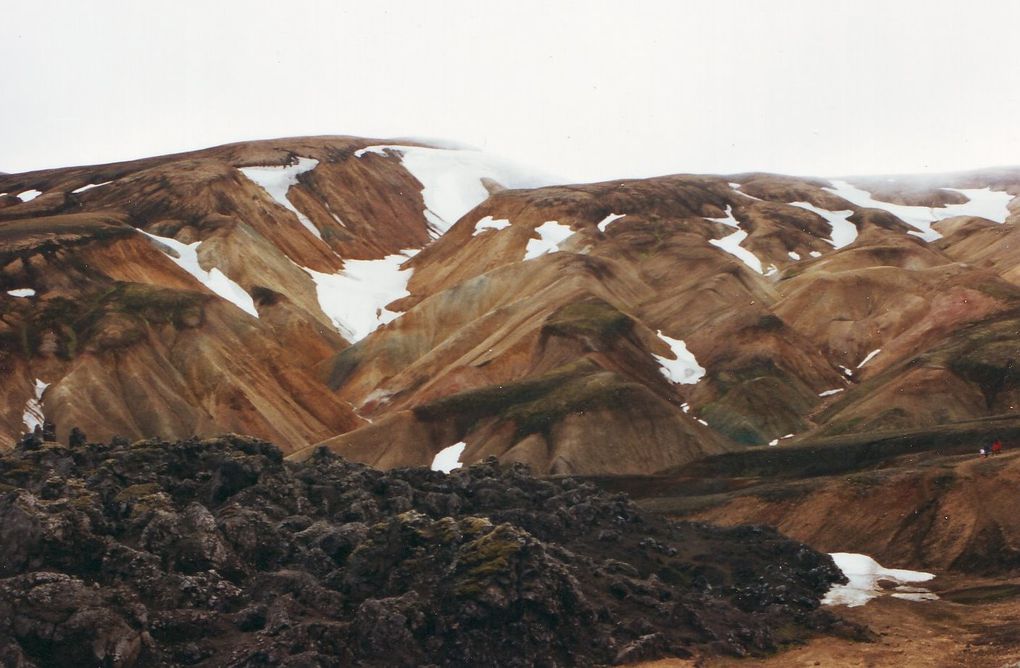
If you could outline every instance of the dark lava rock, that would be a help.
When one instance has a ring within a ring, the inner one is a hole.
[[[380,472],[323,452],[303,463],[286,463],[272,444],[231,435],[203,441],[74,444],[25,442],[0,458],[0,661],[11,666],[397,666],[442,665],[558,666],[607,664],[697,653],[762,654],[821,631],[857,632],[818,606],[821,595],[842,576],[828,557],[761,527],[717,528],[702,524],[674,523],[640,512],[628,499],[571,479],[537,480],[522,466],[501,467],[493,460],[445,475],[422,468]]]

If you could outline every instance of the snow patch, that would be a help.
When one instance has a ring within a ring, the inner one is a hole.
[[[1010,213],[1008,205],[1014,197],[1006,192],[992,190],[987,187],[982,189],[967,189],[943,188],[947,190],[957,192],[967,197],[969,201],[962,204],[952,204],[944,207],[944,215],[940,215],[939,219],[962,215],[976,216],[988,219],[1000,224],[1005,222]]]
[[[22,298],[34,296],[36,295],[36,290],[29,288],[21,288],[7,291],[7,294],[11,296],[16,297]]]
[[[855,224],[848,220],[855,212],[851,210],[831,211],[817,207],[807,202],[792,202],[790,205],[810,211],[820,216],[828,222],[832,229],[831,239],[826,240],[838,249],[853,243],[858,235],[858,230]]]
[[[858,206],[882,209],[895,215],[905,223],[915,228],[916,232],[910,232],[929,242],[941,238],[941,234],[932,228],[933,223],[956,216],[979,216],[1002,224],[1009,215],[1008,205],[1013,196],[1006,192],[994,191],[989,188],[979,189],[965,189],[943,188],[964,195],[969,200],[962,204],[952,204],[942,207],[931,207],[911,205],[901,205],[874,199],[870,193],[845,181],[832,180],[832,187],[823,189],[845,199]]]
[[[255,318],[259,317],[252,298],[241,286],[229,278],[219,268],[214,268],[208,271],[202,268],[199,262],[197,252],[202,241],[185,244],[174,239],[155,235],[140,229],[145,235],[159,243],[163,248],[172,251],[165,253],[173,262],[195,278],[213,293],[234,304]]]
[[[597,228],[604,233],[610,224],[619,219],[625,217],[626,214],[619,214],[609,213],[602,221],[597,224]]]
[[[23,202],[29,202],[37,197],[42,194],[42,191],[32,189],[20,193],[16,196]]]
[[[101,187],[113,182],[111,181],[101,182],[103,183],[92,184],[88,184],[72,191],[73,195],[74,194],[85,192],[91,189]]]
[[[28,432],[32,432],[36,426],[42,426],[44,421],[44,415],[42,405],[42,398],[45,391],[50,384],[35,378],[34,385],[34,396],[29,399],[26,403],[23,415],[23,422]]]
[[[377,260],[345,260],[343,270],[333,275],[303,268],[312,278],[316,285],[319,305],[337,329],[352,343],[363,338],[379,327],[396,319],[401,313],[388,310],[386,306],[392,301],[409,295],[407,286],[412,274],[412,269],[400,269],[401,265],[408,260],[407,250],[399,254],[393,254]]]
[[[837,389],[832,389],[821,392],[818,396],[823,397],[830,396],[844,391],[844,388],[835,388]]]
[[[879,563],[867,555],[851,553],[834,553],[830,555],[836,565],[850,581],[844,585],[833,585],[820,602],[824,605],[845,605],[849,607],[861,606],[886,592],[878,584],[878,580],[889,580],[897,584],[891,595],[898,598],[906,598],[910,600],[932,600],[938,597],[927,590],[909,585],[915,583],[928,581],[934,578],[934,574],[902,569],[890,569],[882,567]]]
[[[754,200],[761,201],[761,199],[750,195],[746,193],[741,190],[741,184],[734,182],[729,182],[728,185],[732,189],[743,196]]]
[[[463,467],[459,460],[466,446],[465,442],[462,441],[445,448],[436,454],[433,460],[430,468],[434,471],[439,471],[449,474],[452,470]]]
[[[849,376],[847,377],[853,376],[853,370],[849,369],[849,368],[839,364],[839,368],[843,371],[844,375]]]
[[[709,240],[710,244],[736,257],[753,270],[760,274],[764,273],[761,261],[752,253],[740,245],[749,235],[740,228],[739,222],[732,213],[732,206],[727,205],[725,218],[707,218],[707,220],[720,223],[730,227],[736,228],[737,231],[720,239]]]
[[[309,219],[293,205],[287,197],[290,188],[298,183],[298,177],[302,174],[312,170],[319,164],[318,160],[309,158],[299,157],[295,165],[273,166],[259,166],[238,168],[240,172],[246,177],[267,192],[274,201],[294,213],[301,224],[311,233],[318,238],[322,239],[321,233]]]
[[[700,366],[692,353],[688,350],[684,341],[671,338],[663,334],[660,329],[656,331],[657,336],[668,345],[673,355],[673,359],[653,354],[654,358],[659,362],[661,374],[674,384],[694,384],[701,380],[706,374],[706,369]]]
[[[509,219],[495,219],[490,215],[488,215],[478,221],[475,226],[474,231],[472,236],[477,236],[483,232],[490,229],[495,230],[502,230],[511,225]]]
[[[709,243],[736,257],[753,270],[760,274],[764,273],[761,262],[755,255],[740,245],[748,235],[744,230],[739,230],[721,239],[715,239],[709,240]]]
[[[548,253],[558,252],[560,244],[574,234],[573,230],[568,226],[561,224],[556,221],[548,221],[534,229],[539,235],[539,239],[529,239],[525,250],[524,261],[532,259]]]
[[[788,251],[788,255],[791,259],[795,261],[799,261],[802,257],[797,253],[793,251]]]
[[[881,349],[875,349],[868,354],[857,366],[856,368],[859,369],[865,365],[881,351]]]
[[[821,257],[821,253],[817,251],[812,251],[808,254],[812,257],[815,258]]]
[[[360,158],[369,153],[383,155],[390,151],[400,154],[403,167],[422,184],[422,195],[425,206],[424,214],[437,235],[445,233],[457,220],[488,198],[489,193],[481,179],[489,179],[506,188],[533,188],[562,183],[563,179],[534,171],[479,151],[420,147],[394,144],[370,146],[356,151],[353,156]]]

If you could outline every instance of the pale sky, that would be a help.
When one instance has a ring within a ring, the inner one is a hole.
[[[758,170],[820,175],[938,171],[1020,163],[1020,58],[1015,44],[1020,2],[983,0],[743,0],[581,2],[449,0],[417,1],[181,0],[0,0],[0,172],[129,159],[249,139],[316,134],[441,137],[456,140],[577,181],[689,172],[719,173]]]

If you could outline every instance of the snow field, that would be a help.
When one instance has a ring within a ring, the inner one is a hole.
[[[862,605],[886,592],[877,582],[881,580],[893,581],[897,585],[892,591],[892,596],[909,600],[932,600],[938,597],[926,589],[910,586],[916,583],[929,581],[934,578],[934,574],[902,569],[890,569],[883,567],[868,555],[851,553],[834,553],[830,555],[849,581],[847,585],[834,585],[826,594],[822,601],[822,605],[843,605],[854,607]]]
[[[274,201],[294,213],[301,224],[317,238],[322,239],[321,233],[309,219],[293,205],[287,197],[289,189],[298,183],[298,177],[302,174],[312,170],[319,164],[317,160],[309,158],[299,157],[296,165],[272,166],[259,166],[239,168],[240,172],[246,177],[267,192]]]
[[[200,266],[197,251],[202,241],[185,244],[174,239],[159,236],[140,230],[144,234],[172,252],[166,253],[172,261],[195,278],[213,293],[234,304],[255,318],[259,317],[251,296],[239,285],[224,274],[217,268],[207,271]]]

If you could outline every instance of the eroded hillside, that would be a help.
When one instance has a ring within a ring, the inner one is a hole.
[[[1010,247],[1016,232],[1020,171],[1002,170],[920,178],[830,180],[761,174],[683,175],[572,186],[472,151],[344,137],[254,142],[126,163],[0,176],[0,361],[5,377],[0,432],[9,443],[41,413],[57,423],[61,439],[74,424],[95,437],[180,437],[234,430],[271,438],[302,459],[320,442],[351,459],[383,467],[428,464],[439,451],[462,442],[465,463],[491,456],[546,472],[647,474],[749,446],[950,423],[1016,412],[1020,268]]]

